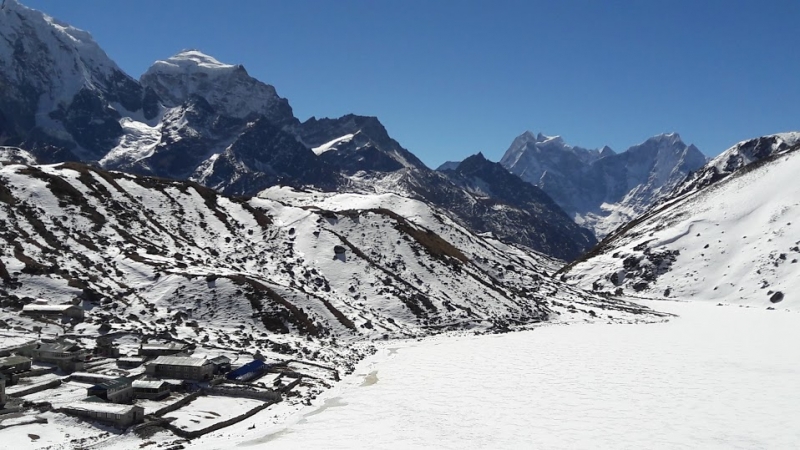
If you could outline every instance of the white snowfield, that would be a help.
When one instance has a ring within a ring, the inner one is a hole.
[[[372,364],[365,363],[341,387],[291,419],[289,425],[230,436],[242,448],[294,449],[298,448],[465,449],[787,449],[800,447],[800,387],[794,381],[800,370],[800,359],[796,357],[796,343],[800,337],[800,313],[697,303],[653,302],[653,307],[680,315],[666,323],[643,325],[594,325],[544,326],[531,331],[501,335],[428,340],[406,344],[388,344]],[[200,441],[195,448],[214,449],[214,443]]]
[[[645,295],[671,297],[768,306],[780,302],[780,306],[795,307],[800,290],[800,188],[797,177],[800,172],[800,152],[777,153],[773,158],[745,168],[710,186],[675,198],[658,207],[624,233],[614,238],[600,254],[578,264],[567,272],[569,282],[581,287],[614,290],[618,284],[627,291],[638,290]],[[740,144],[711,162],[708,167],[723,167],[723,162],[742,154]],[[779,135],[793,146],[800,142],[799,133]]]
[[[318,156],[324,153],[332,150],[336,150],[336,145],[343,143],[347,143],[351,141],[356,134],[348,134],[316,147],[312,148],[312,151]]]

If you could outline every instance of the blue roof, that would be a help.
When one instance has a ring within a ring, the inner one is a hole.
[[[258,371],[262,370],[266,365],[263,361],[258,360],[254,360],[228,373],[226,377],[232,380],[239,379],[246,376]]]

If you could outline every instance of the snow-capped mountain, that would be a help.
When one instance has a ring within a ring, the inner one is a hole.
[[[513,173],[544,190],[578,223],[592,229],[598,237],[602,237],[642,213],[652,204],[667,194],[685,179],[689,173],[703,166],[706,161],[705,157],[694,145],[686,145],[676,133],[658,135],[621,153],[616,153],[608,147],[597,150],[591,150],[570,146],[560,137],[551,137],[527,132],[515,139],[499,163]]]
[[[488,204],[485,194],[478,196],[453,183],[449,178],[426,167],[416,156],[401,146],[375,117],[349,115],[333,119],[310,119],[302,123],[294,116],[287,100],[279,96],[275,88],[251,77],[242,66],[225,63],[194,49],[155,62],[137,82],[122,72],[87,34],[10,0],[2,8],[4,41],[0,42],[0,82],[14,88],[0,92],[0,144],[13,145],[29,151],[41,162],[83,161],[130,173],[196,181],[215,190],[232,195],[252,195],[268,187],[278,185],[367,193],[391,192],[426,201],[477,232],[489,232],[562,259],[573,259],[589,248],[584,231],[570,227],[566,232],[547,220],[522,220],[544,211],[548,217],[559,216],[558,207],[549,202],[533,205],[534,199],[514,206],[496,197]]]
[[[195,96],[203,97],[221,116],[243,119],[252,114],[264,115],[271,123],[279,125],[289,124],[296,121],[288,101],[278,95],[274,87],[252,78],[242,65],[231,65],[222,63],[210,56],[196,50],[188,50],[179,53],[165,60],[156,61],[141,77],[141,84],[154,90],[166,108],[173,108],[182,105]]]
[[[742,142],[721,154],[692,176],[670,196],[637,219],[606,238],[592,253],[562,270],[562,279],[586,288],[609,292],[620,290],[646,295],[767,305],[784,301],[792,302],[800,290],[800,187],[795,179],[800,167],[800,133],[784,133]]]
[[[0,97],[0,145],[20,146],[30,151],[41,161],[86,160],[98,160],[113,147],[124,132],[119,120],[131,115],[147,119],[155,117],[158,110],[157,98],[120,69],[93,40],[89,34],[22,5],[15,0],[4,0],[0,8],[0,82],[3,87]]]

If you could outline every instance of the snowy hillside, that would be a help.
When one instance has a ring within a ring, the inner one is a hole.
[[[271,199],[228,199],[198,185],[102,172],[82,165],[40,166],[9,165],[0,169],[0,219],[3,225],[0,276],[5,282],[2,292],[15,308],[40,297],[59,304],[81,298],[89,319],[73,331],[94,335],[104,323],[112,328],[167,333],[185,338],[224,340],[231,346],[230,332],[244,323],[249,335],[306,335],[324,338],[416,336],[452,326],[488,328],[558,318],[606,317],[615,308],[630,309],[630,305],[606,301],[552,281],[545,271],[548,259],[473,234],[418,202],[394,196],[357,198],[343,194],[326,197],[321,207],[292,207]],[[159,321],[180,311],[192,318],[199,328],[184,323]],[[315,198],[316,194],[292,193],[293,198]]]
[[[742,142],[717,157],[680,188],[679,192],[601,243],[587,258],[566,268],[563,279],[572,284],[590,289],[612,292],[618,289],[643,295],[762,305],[783,302],[793,305],[800,289],[800,188],[796,180],[800,165],[800,133],[788,133]]]
[[[500,161],[503,166],[526,181],[539,187],[554,199],[578,224],[592,229],[600,239],[645,211],[648,207],[671,192],[690,172],[699,168],[707,161],[696,147],[683,143],[679,135],[674,133],[655,136],[621,153],[616,153],[607,146],[598,150],[591,150],[570,146],[560,137],[551,137],[527,132],[515,139]]]

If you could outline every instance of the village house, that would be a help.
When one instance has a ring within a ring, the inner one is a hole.
[[[150,344],[144,343],[140,345],[138,353],[141,356],[152,357],[174,355],[185,352],[189,349],[185,345],[177,343],[162,343]]]
[[[25,351],[29,352],[37,347],[38,343],[35,339],[27,342],[20,344],[10,346],[0,349],[0,357],[6,357],[15,354],[19,353],[24,354]]]
[[[160,400],[170,396],[170,384],[161,380],[135,380],[132,384],[135,398],[140,399],[147,399]]]
[[[31,316],[55,318],[61,318],[78,319],[83,320],[84,316],[84,311],[81,307],[70,304],[60,305],[35,304],[35,303],[23,306],[22,314]]]
[[[23,356],[8,356],[10,357],[0,358],[0,374],[4,374],[6,375],[19,373],[27,371],[31,369],[32,363],[31,359]]]
[[[102,338],[97,338],[97,343],[94,352],[98,357],[116,358],[120,357],[121,353],[119,347],[115,346],[112,339]]]
[[[212,378],[215,367],[209,360],[197,358],[180,356],[160,356],[145,365],[147,375],[159,377],[198,381],[202,380],[208,380]]]
[[[95,396],[101,399],[114,403],[126,403],[131,401],[134,397],[134,392],[131,379],[126,377],[120,377],[114,379],[101,382],[87,389],[88,396]]]
[[[64,413],[89,419],[112,424],[117,427],[124,428],[144,421],[144,408],[133,405],[123,405],[103,402],[98,400],[95,401],[87,400],[64,407],[60,411]]]
[[[90,351],[80,348],[77,344],[68,342],[57,342],[55,343],[43,343],[38,345],[38,347],[30,351],[30,355],[34,361],[55,364],[62,370],[69,372],[83,369],[85,362],[90,355]]]
[[[214,366],[214,374],[225,374],[231,370],[231,359],[223,355],[221,355],[214,358],[208,359]]]

